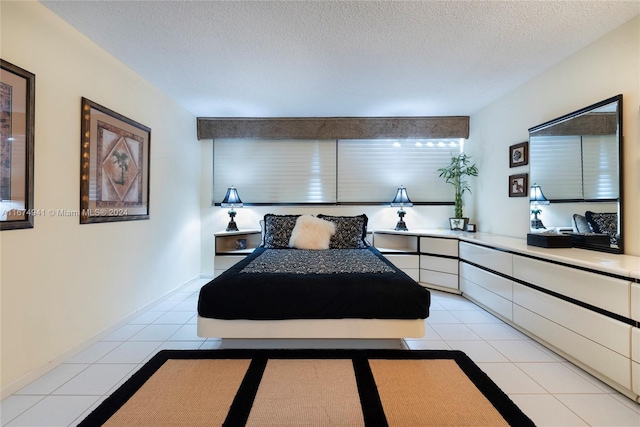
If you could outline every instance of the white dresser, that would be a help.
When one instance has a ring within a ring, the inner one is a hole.
[[[373,244],[385,257],[415,280],[424,286],[458,293],[458,242],[457,235],[444,232],[436,235],[430,235],[428,230],[397,231],[393,230],[375,230],[373,234]]]
[[[576,249],[550,249],[527,246],[525,240],[491,235],[459,237],[459,281],[462,294],[618,390],[632,399],[639,401],[640,389],[640,331],[638,321],[640,317],[640,258]]]
[[[576,364],[627,396],[640,403],[640,257],[568,248],[543,248],[528,246],[525,239],[479,233],[454,232],[447,230],[414,230],[402,232],[391,230],[375,230],[374,235],[374,246],[379,233],[386,235],[383,241],[395,233],[411,243],[412,269],[419,268],[417,282],[426,287],[460,293],[549,348]],[[396,247],[394,254],[400,256],[402,248]]]

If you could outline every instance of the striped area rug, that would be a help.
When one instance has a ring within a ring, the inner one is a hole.
[[[461,351],[352,350],[164,350],[157,354],[83,421],[79,426],[246,426],[439,426],[534,426],[533,422]]]

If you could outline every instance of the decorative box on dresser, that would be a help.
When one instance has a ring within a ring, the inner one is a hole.
[[[222,231],[214,234],[215,240],[214,273],[214,277],[216,277],[251,253],[254,249],[260,245],[261,241],[261,230],[240,230],[238,231]]]

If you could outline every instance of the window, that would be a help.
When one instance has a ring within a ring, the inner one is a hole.
[[[220,203],[226,193],[227,188],[232,185],[236,187],[243,202],[250,204],[255,203],[275,204],[312,203],[336,203],[336,183],[335,140],[314,141],[310,140],[262,140],[240,139],[216,139],[214,143],[213,198],[214,203]]]
[[[393,199],[399,186],[405,186],[412,203],[452,201],[453,191],[439,176],[437,169],[448,165],[452,156],[458,155],[461,151],[461,140],[386,140],[338,140],[338,202],[371,202],[388,203]]]
[[[452,156],[459,154],[462,149],[462,139],[429,140],[425,139],[381,140],[279,140],[215,139],[214,144],[214,171],[213,202],[219,204],[231,184],[238,189],[243,202],[250,204],[282,204],[389,203],[393,198],[398,187],[404,184],[413,203],[433,203],[450,202],[454,196],[452,190],[439,176],[437,169],[448,165]]]

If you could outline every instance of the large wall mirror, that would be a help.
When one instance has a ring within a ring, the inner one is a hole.
[[[531,194],[530,212],[532,233],[549,230],[570,234],[575,247],[618,253],[623,253],[622,210],[622,95],[618,95],[529,129],[529,150]]]

